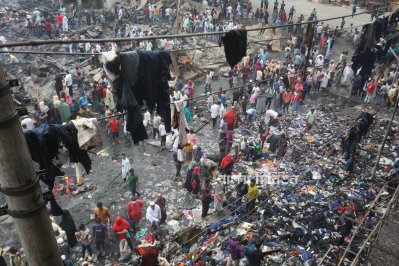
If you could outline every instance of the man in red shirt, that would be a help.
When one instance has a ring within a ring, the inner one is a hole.
[[[56,17],[58,29],[62,29],[63,17],[59,12]]]
[[[112,142],[114,145],[117,140],[119,144],[120,143],[118,139],[119,135],[119,120],[118,120],[115,118],[114,118],[108,123],[107,127],[109,127],[111,128],[112,136]]]
[[[128,216],[130,220],[130,224],[133,230],[138,230],[138,224],[142,218],[142,211],[144,203],[144,200],[140,199],[137,199],[137,197],[133,196],[131,201],[128,204]]]
[[[46,33],[51,40],[52,37],[52,33],[51,35],[52,31],[52,27],[51,23],[47,20],[46,21],[44,24],[45,29]]]
[[[366,103],[370,103],[371,99],[372,95],[373,96],[376,86],[374,79],[370,79],[372,80],[368,82],[367,87],[367,94],[364,101]]]
[[[288,114],[289,107],[292,101],[292,92],[290,90],[286,90],[288,91],[284,92],[283,97],[283,113],[286,110]]]

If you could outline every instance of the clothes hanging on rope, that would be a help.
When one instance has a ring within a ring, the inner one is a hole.
[[[118,53],[107,52],[100,55],[99,59],[104,65],[107,75],[112,77],[114,86],[118,100],[117,110],[127,110],[127,129],[130,133],[135,144],[147,138],[148,138],[143,122],[141,110],[141,106],[147,105],[150,110],[156,108],[159,115],[164,119],[167,132],[170,132],[170,124],[171,120],[170,116],[169,95],[168,93],[169,87],[168,81],[172,79],[170,75],[169,65],[172,63],[169,52],[159,51],[132,51],[128,52]]]
[[[43,124],[31,130],[24,131],[25,139],[26,139],[32,160],[38,163],[40,168],[46,170],[46,178],[44,181],[48,186],[51,192],[53,188],[56,175],[57,176],[62,176],[65,174],[60,169],[53,161],[59,154],[60,141],[62,141],[68,150],[70,158],[70,162],[80,162],[85,167],[86,173],[89,173],[91,169],[91,161],[86,151],[80,149],[78,144],[77,135],[77,130],[72,123],[63,126],[59,125],[53,125]]]
[[[241,61],[242,57],[246,56],[247,46],[247,32],[244,28],[239,30],[232,30],[221,37],[221,41],[220,46],[223,42],[226,59],[232,69],[237,63]]]

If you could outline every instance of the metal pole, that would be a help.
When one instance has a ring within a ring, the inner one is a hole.
[[[60,256],[60,251],[57,245],[43,197],[33,165],[30,153],[17,116],[4,71],[0,65],[0,165],[0,192],[4,194],[8,207],[8,213],[13,219],[20,239],[30,266],[63,265]]]
[[[388,128],[386,132],[382,143],[377,156],[377,159],[372,172],[371,178],[372,180],[375,176],[379,163],[387,138],[392,126],[393,122],[398,106],[399,100],[399,95],[396,100],[393,112],[389,123]],[[393,83],[395,82],[398,74],[399,68],[399,59],[398,57],[392,49],[391,47],[390,50],[395,58],[397,62],[397,68],[394,77]]]

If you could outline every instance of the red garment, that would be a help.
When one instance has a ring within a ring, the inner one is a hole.
[[[301,98],[302,99],[300,92],[299,94],[294,95],[293,100],[293,102],[301,102]]]
[[[109,124],[111,128],[112,133],[118,133],[119,131],[119,121],[115,119],[112,119],[109,123]]]
[[[324,35],[321,39],[319,44],[321,45],[319,46],[324,46],[326,44],[327,40],[327,39]]]
[[[114,232],[122,232],[130,228],[130,224],[124,219],[123,219],[119,216],[117,216],[112,228]],[[120,240],[125,239],[127,239],[126,234],[127,233],[120,233],[122,234],[118,234],[118,236]]]
[[[142,217],[142,209],[144,204],[144,200],[135,200],[137,201],[132,201],[128,203],[128,217],[130,218],[136,223],[140,221]]]
[[[62,15],[58,15],[56,16],[57,22],[57,24],[62,25],[63,21],[63,16]]]
[[[233,108],[232,108],[224,115],[224,119],[226,123],[228,129],[229,128],[233,128],[236,121],[236,116],[235,112]]]
[[[292,93],[290,91],[286,91],[283,95],[283,100],[285,104],[287,104],[291,103],[292,99]]]
[[[298,90],[303,91],[303,87],[301,83],[296,83],[294,88],[296,89],[294,90]]]
[[[153,266],[158,264],[158,252],[156,248],[154,247],[149,246],[147,247],[135,247],[134,250],[142,257],[141,266]]]
[[[231,154],[230,153],[228,154],[223,158],[221,162],[220,167],[223,168],[227,167],[232,161],[233,163],[233,158]]]
[[[190,85],[189,83],[187,87],[188,93],[188,98],[193,98],[194,96],[194,89],[193,84]]]
[[[338,213],[341,214],[347,211],[349,211],[356,212],[357,208],[356,209],[356,205],[352,204],[354,205],[343,206],[339,206],[337,209]]]
[[[376,87],[375,83],[374,82],[370,82],[368,85],[367,89],[367,93],[369,94],[373,94]]]
[[[147,7],[145,10],[145,15],[148,16],[149,16],[150,12],[149,8]]]
[[[48,21],[47,20],[44,24],[46,32],[51,32],[52,30],[52,26],[50,22]]]

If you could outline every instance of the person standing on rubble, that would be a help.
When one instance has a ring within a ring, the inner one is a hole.
[[[131,169],[131,165],[130,161],[127,157],[125,153],[122,153],[121,168],[122,166],[121,171],[122,171],[121,173],[123,181],[126,182],[127,180],[127,176],[132,169]],[[134,175],[134,170],[133,173]]]
[[[67,69],[66,74],[66,75],[64,79],[65,86],[67,87],[69,91],[69,94],[72,98],[73,96],[73,83],[72,76]]]
[[[129,175],[127,177],[125,182],[125,186],[127,186],[131,192],[134,197],[137,193],[137,196],[139,196],[139,194],[137,191],[139,183],[138,178],[138,177],[135,173],[133,168],[132,167],[129,171]],[[129,163],[130,165],[130,162]]]
[[[165,223],[167,216],[166,199],[161,195],[163,194],[159,193],[158,192],[157,197],[155,201],[155,204],[159,206],[161,211],[161,217],[160,224],[161,224]]]
[[[154,202],[150,202],[150,206],[148,206],[146,213],[146,218],[148,222],[149,222],[152,228],[159,228],[160,223],[162,216],[160,207]]]
[[[310,112],[306,115],[306,127],[307,125],[305,132],[310,130],[313,126],[315,123],[315,113],[314,115],[315,110],[313,107]]]
[[[109,210],[107,207],[103,207],[103,203],[102,202],[98,202],[96,207],[93,212],[95,218],[99,218],[101,224],[110,224],[111,222],[110,213],[109,215]]]
[[[248,187],[248,191],[247,195],[248,201],[247,206],[247,210],[248,212],[252,211],[255,207],[256,198],[258,194],[259,189],[257,185],[256,184],[256,179],[251,179],[250,184]]]
[[[62,22],[62,30],[63,32],[67,32],[69,28],[68,21],[68,19],[66,15],[64,17],[63,15]]]
[[[208,215],[209,207],[209,206],[212,200],[212,190],[210,182],[211,182],[210,178],[206,178],[204,182],[201,187],[201,195],[202,209],[202,213],[201,217],[203,218],[207,216]]]
[[[60,31],[62,29],[63,19],[63,17],[59,12],[56,16],[57,23],[57,27]]]
[[[159,131],[159,127],[161,123],[161,119],[162,119],[155,110],[154,112],[153,121],[152,123],[153,127],[153,139],[155,139],[156,135],[158,139],[160,136]]]

